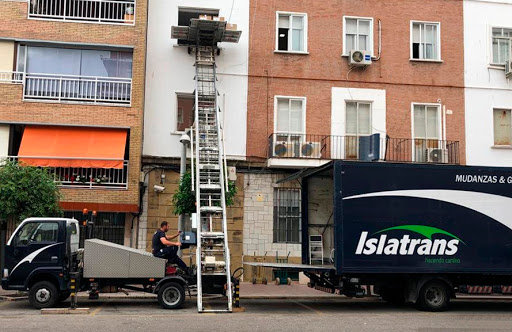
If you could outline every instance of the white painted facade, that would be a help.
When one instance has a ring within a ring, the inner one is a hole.
[[[177,41],[170,38],[171,26],[178,25],[178,11],[180,7],[211,9],[219,10],[219,15],[231,23],[237,24],[237,29],[243,31],[239,43],[221,43],[222,53],[216,57],[219,97],[219,104],[223,114],[226,154],[229,159],[244,159],[246,151],[247,113],[249,23],[249,0],[219,0],[215,1],[207,0],[149,0],[145,100],[143,156],[172,157],[179,157],[181,149],[180,137],[182,133],[177,131],[177,93],[194,93],[195,79],[194,54],[188,55],[186,47],[177,47]]]
[[[464,39],[465,55],[464,59],[465,75],[465,108],[466,130],[466,159],[468,165],[503,166],[512,166],[512,146],[494,146],[494,130],[493,109],[512,109],[512,80],[505,77],[504,67],[493,65],[492,50],[492,27],[512,28],[512,0],[464,0]]]

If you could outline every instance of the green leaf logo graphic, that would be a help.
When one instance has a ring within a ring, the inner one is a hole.
[[[405,230],[417,233],[424,236],[432,241],[432,236],[435,234],[441,234],[449,236],[465,244],[461,239],[454,235],[448,232],[438,228],[428,226],[420,225],[400,225],[402,226],[397,226],[384,229],[373,234],[383,233],[382,232],[393,230]]]

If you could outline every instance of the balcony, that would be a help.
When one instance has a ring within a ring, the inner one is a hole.
[[[132,79],[126,78],[81,76],[67,75],[43,74],[25,73],[23,100],[29,101],[68,102],[74,102],[94,104],[123,105],[131,105],[131,91]]]
[[[352,136],[286,134],[272,134],[268,140],[268,159],[268,167],[316,167],[326,163],[331,160],[365,160],[360,154],[360,137]],[[376,160],[392,162],[429,163],[438,164],[459,164],[459,142],[433,139],[392,138],[388,137],[379,139],[380,155],[373,158]]]
[[[18,84],[22,84],[23,82],[23,73],[21,72],[16,72],[12,71],[6,72],[0,71],[0,83]]]
[[[56,184],[63,188],[97,189],[128,189],[128,162],[126,159],[123,163],[123,168],[121,169],[88,168],[56,167],[45,167]],[[18,161],[18,156],[10,156],[6,158],[11,161]]]
[[[28,18],[33,19],[53,20],[64,21],[72,21],[86,23],[112,24],[131,25],[135,25],[135,12],[136,4],[135,0],[122,0],[118,1],[104,0],[29,0]]]

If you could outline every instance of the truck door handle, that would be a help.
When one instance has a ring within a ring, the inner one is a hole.
[[[58,261],[58,257],[56,256],[52,256],[51,259],[51,263],[57,263]]]

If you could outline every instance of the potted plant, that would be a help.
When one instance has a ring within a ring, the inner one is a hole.
[[[186,216],[190,216],[191,214],[196,212],[196,198],[195,193],[192,192],[192,182],[190,173],[185,173],[182,178],[178,189],[175,193],[172,199],[172,203],[174,206],[173,214],[178,215],[182,214]],[[234,203],[234,198],[237,192],[235,182],[229,180],[228,186],[228,190],[225,194],[225,200],[226,206],[232,206]]]

